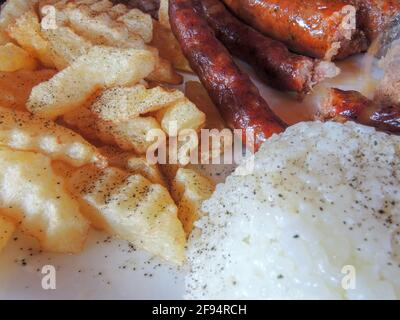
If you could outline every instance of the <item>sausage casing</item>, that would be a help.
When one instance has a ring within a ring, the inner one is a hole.
[[[306,55],[327,60],[344,58],[350,55],[367,50],[368,42],[363,32],[356,27],[356,8],[343,0],[317,0],[313,1],[295,0],[223,0],[228,7],[242,19],[266,35],[283,42],[293,51]]]
[[[400,15],[400,0],[353,0],[352,3],[358,7],[360,12],[358,16],[359,21],[361,29],[363,30],[370,41],[374,41],[380,33],[385,31],[385,29],[392,20],[398,15]]]
[[[387,131],[395,133],[400,133],[400,107],[395,105],[380,105],[364,96],[359,92],[350,90],[348,91],[332,88],[329,93],[328,98],[322,107],[322,113],[320,117],[321,120],[327,120],[332,119],[343,122],[344,121],[351,120],[366,125],[375,127],[381,130]]]
[[[243,134],[246,129],[252,129],[254,134],[254,145],[256,151],[261,143],[274,133],[278,133],[284,130],[285,126],[273,113],[266,102],[261,96],[258,90],[247,75],[238,68],[227,50],[217,39],[201,13],[196,10],[192,0],[170,0],[169,9],[170,22],[172,30],[181,45],[182,49],[192,68],[197,74],[228,125],[234,129],[242,129]],[[253,139],[250,137],[242,137],[249,140]]]
[[[339,69],[332,63],[322,61],[308,57],[295,54],[289,51],[285,45],[262,34],[239,20],[230,13],[221,1],[217,0],[196,0],[196,5],[200,7],[204,14],[209,24],[213,29],[217,37],[228,49],[232,54],[252,65],[254,69],[263,79],[268,80],[269,84],[283,90],[293,91],[303,94],[308,93],[314,85],[320,82],[326,77],[331,77],[335,76],[339,73]]]

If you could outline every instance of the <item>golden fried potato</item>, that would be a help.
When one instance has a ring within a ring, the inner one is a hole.
[[[92,106],[91,110],[98,115],[101,119],[115,122],[126,121],[135,117],[167,107],[185,97],[181,91],[168,89],[159,86],[149,89],[148,89],[143,85],[139,84],[132,87],[115,87],[104,91],[97,99]]]
[[[140,36],[129,31],[127,27],[124,23],[112,20],[107,12],[97,13],[89,7],[84,5],[81,5],[77,7],[68,6],[62,11],[68,19],[68,23],[73,30],[94,44],[99,45],[105,45],[123,48],[127,48],[144,49],[145,45],[143,40]]]
[[[38,16],[37,17],[36,13],[32,10],[26,12],[15,20],[16,21],[8,26],[7,31],[10,37],[16,41],[19,45],[33,56],[40,60],[45,67],[54,68],[55,66],[53,62],[54,57],[51,50],[48,42],[42,36],[41,32],[41,28]]]
[[[178,203],[178,216],[184,227],[186,234],[189,235],[193,228],[193,224],[198,218],[202,216],[201,207],[202,202],[210,197],[214,191],[215,187],[214,183],[193,169],[179,168],[173,181],[171,192],[176,203]]]
[[[107,161],[110,166],[117,167],[130,173],[131,174],[140,174],[146,178],[153,183],[159,184],[167,188],[167,184],[163,175],[160,170],[158,164],[151,164],[147,161],[146,157],[137,155],[131,151],[125,151],[113,146],[105,146],[100,148],[100,151]]]
[[[38,15],[42,30],[44,29],[48,29],[49,28],[54,29],[60,25],[64,25],[65,19],[60,20],[58,15],[57,17],[58,8],[61,6],[61,1],[53,4],[50,3],[53,1],[43,1],[39,0],[37,10],[34,10]],[[64,6],[66,0],[65,0],[63,1],[62,2],[62,6]],[[49,2],[47,3],[44,2]],[[58,23],[61,22],[60,24]]]
[[[117,20],[120,17],[127,13],[128,13],[129,10],[126,5],[125,5],[121,3],[114,5],[111,9],[107,11],[109,15],[113,20]]]
[[[203,128],[210,129],[216,129],[221,130],[227,127],[226,126],[225,123],[220,114],[217,108],[212,101],[207,92],[200,82],[196,81],[189,81],[185,83],[185,93],[186,97],[196,105],[199,110],[203,112],[207,115],[205,123]]]
[[[132,9],[123,15],[118,18],[117,21],[123,22],[127,28],[129,32],[141,36],[145,43],[151,42],[153,33],[153,25],[152,21],[151,16],[137,9]]]
[[[193,72],[190,67],[188,60],[184,56],[181,49],[179,44],[171,30],[164,27],[157,21],[153,19],[153,37],[150,45],[158,49],[160,57],[163,58],[172,63],[173,67],[179,70],[187,72]]]
[[[90,109],[86,107],[82,107],[69,112],[65,114],[62,118],[64,122],[68,127],[72,128],[80,134],[87,139],[92,140],[99,140],[106,144],[110,144],[114,145],[115,141],[111,134],[107,134],[107,132],[103,132],[97,129],[97,122],[101,121]]]
[[[66,187],[61,177],[57,176],[51,168],[51,161],[47,156],[37,153],[13,150],[5,147],[0,147],[0,202],[1,214],[17,221],[22,230],[38,239],[43,249],[47,251],[66,253],[75,253],[81,251],[87,236],[89,224],[80,212],[78,203],[66,191]]]
[[[154,142],[154,140],[147,141],[146,138],[148,132],[153,130],[162,132],[160,125],[154,117],[137,117],[124,122],[115,123],[107,121],[96,121],[96,129],[107,135],[111,135],[114,139],[117,146],[124,150],[132,150],[138,154],[145,154],[147,150]]]
[[[108,145],[116,146],[126,151],[132,151],[140,155],[145,154],[147,150],[154,142],[155,138],[148,141],[146,139],[147,133],[153,130],[157,130],[157,132],[163,132],[159,124],[155,118],[151,117],[141,117],[135,118],[122,122],[117,122],[105,121],[100,118],[88,108],[79,108],[64,115],[63,119],[67,126],[73,128],[83,136],[92,141],[100,141]]]
[[[3,249],[11,237],[14,232],[16,228],[16,224],[15,221],[5,216],[0,215],[0,252],[0,254]],[[0,210],[0,214],[1,214],[1,208]]]
[[[185,130],[180,132],[177,143],[177,161],[180,166],[185,166],[189,164],[193,161],[198,161],[199,153],[199,136],[197,132],[193,130]]]
[[[82,5],[89,5],[89,6],[98,2],[100,0],[76,0],[72,2],[72,4],[80,5],[84,4]],[[69,3],[71,3],[71,1],[72,0],[68,0]]]
[[[0,14],[0,44],[5,44],[11,40],[6,31],[7,27],[17,18],[24,14],[25,12],[35,8],[38,1],[36,0],[7,0],[5,4],[1,7]]]
[[[0,106],[20,110],[26,110],[26,103],[33,87],[44,81],[46,81],[56,74],[54,70],[46,69],[35,71],[21,70],[14,72],[0,72]]]
[[[49,5],[54,6],[58,9],[62,8],[60,7],[65,7],[66,3],[70,0],[39,0],[38,3],[38,9],[40,12],[42,8]]]
[[[208,141],[209,148],[208,152],[201,150],[200,155],[202,163],[209,163],[209,160],[219,156],[226,150],[232,146],[233,140],[233,136],[226,126],[217,108],[212,101],[207,92],[200,82],[194,81],[189,81],[185,83],[185,96],[191,101],[203,112],[207,115],[206,120],[204,125],[204,129],[210,129],[209,134],[209,143]]]
[[[49,34],[56,34],[53,37],[53,45],[51,42],[52,37],[48,39],[53,50],[53,61],[59,70],[65,67],[80,55],[88,51],[93,42],[95,44],[105,44],[123,48],[144,48],[153,52],[156,57],[158,55],[158,51],[154,48],[134,45],[135,41],[131,39],[125,40],[123,41],[129,41],[129,45],[123,43],[119,43],[114,40],[108,42],[94,39],[89,36],[85,33],[78,29],[77,32],[80,33],[92,42],[90,42],[75,34],[72,30],[67,27],[59,27],[58,29],[43,31],[44,35]],[[146,77],[150,80],[177,85],[182,83],[183,77],[175,72],[170,62],[160,57],[157,61],[154,71]],[[128,14],[121,17],[120,20],[125,19],[123,22],[128,25],[128,29],[130,33],[129,37],[136,36],[144,37],[145,40],[151,36],[145,34],[145,31],[140,32],[139,28],[142,28],[151,35],[152,33],[152,29],[148,30],[148,26],[152,26],[151,18],[148,22],[142,22],[145,18],[137,17],[138,14],[127,16],[127,15],[135,12],[135,8],[128,13]],[[140,18],[141,20],[135,22],[137,27],[134,26],[134,18]],[[74,8],[73,10],[81,10],[78,8]],[[59,47],[63,45],[61,52]],[[135,28],[138,30],[134,33]]]
[[[127,151],[133,151],[138,154],[145,154],[147,149],[154,141],[146,141],[147,132],[151,130],[162,130],[158,122],[153,117],[140,117],[123,122],[115,123],[109,121],[105,121],[97,117],[97,115],[87,108],[79,108],[63,116],[63,120],[67,125],[80,133],[84,137],[93,141],[100,141],[108,145],[115,146]]]
[[[104,12],[100,14],[96,13],[89,6],[78,6],[76,5],[68,6],[61,12],[67,16],[70,25],[72,29],[92,44],[107,45],[122,48],[133,48],[146,49],[153,52],[155,56],[158,55],[158,51],[154,48],[144,45],[144,42],[150,42],[152,37],[152,22],[150,16],[136,9],[132,9],[125,14],[121,16],[116,20],[112,20],[108,12]],[[149,80],[177,85],[182,83],[183,79],[182,76],[176,73],[169,61],[160,57],[157,62],[154,70],[147,78]],[[60,64],[65,67],[62,61],[57,63],[58,54],[57,50],[53,59],[58,68]],[[86,44],[76,46],[80,48],[86,49]],[[56,30],[52,33],[63,33]],[[46,32],[51,33],[51,30]]]
[[[178,85],[182,83],[183,81],[183,77],[174,70],[171,63],[169,61],[162,58],[159,58],[156,65],[154,70],[151,74],[146,77],[146,80],[153,81],[170,84],[174,85]]]
[[[163,130],[170,136],[176,136],[184,129],[192,129],[196,131],[200,130],[204,124],[206,119],[206,115],[201,111],[190,101],[186,98],[179,101],[173,105],[155,112],[155,116],[160,123]]]
[[[120,49],[108,47],[96,47],[90,49],[88,53],[79,57],[68,67],[54,76],[52,79],[33,88],[26,107],[33,113],[49,118],[54,118],[76,108],[80,107],[100,89],[121,85],[135,84],[148,75],[154,68],[156,61],[156,57],[150,52],[145,50],[125,49]]]
[[[35,70],[37,67],[37,61],[31,55],[21,48],[12,43],[7,43],[7,44],[0,46],[0,72],[12,72],[17,71],[22,69],[29,70]]]
[[[155,184],[159,184],[167,188],[168,186],[165,179],[160,170],[158,164],[149,164],[144,156],[137,156],[135,157],[129,157],[126,162],[125,169],[129,172],[133,174],[141,174],[150,181]]]
[[[53,54],[53,62],[57,69],[61,70],[67,67],[75,61],[79,57],[82,55],[87,54],[92,46],[90,42],[73,32],[69,27],[60,26],[55,29],[48,29],[42,30],[42,35],[48,42],[50,46],[51,50]]]
[[[98,1],[94,1],[91,5],[90,3],[90,9],[91,9],[96,12],[108,12],[113,7],[113,3],[111,1],[107,0],[96,0]],[[86,4],[88,3],[84,3],[82,4]]]
[[[167,0],[160,0],[160,4],[158,14],[158,20],[160,23],[164,28],[171,29],[169,21],[169,1]]]
[[[201,149],[200,154],[200,159],[201,163],[209,163],[211,159],[216,159],[225,152],[230,152],[233,142],[233,133],[226,127],[225,122],[222,118],[217,108],[212,101],[206,90],[199,81],[188,81],[185,85],[185,96],[191,101],[202,111],[207,115],[206,121],[204,125],[204,129],[209,129],[208,134],[208,144],[209,148],[208,151]]]
[[[107,198],[111,197],[111,193],[113,189],[118,188],[129,175],[128,173],[120,169],[113,167],[108,167],[102,170],[90,165],[74,170],[70,167],[65,167],[65,165],[61,163],[55,163],[54,167],[58,165],[57,172],[64,173],[67,183],[67,188],[74,196],[78,200],[82,214],[90,221],[92,227],[98,230],[103,230],[112,233],[108,225],[106,217],[99,212],[101,204],[99,207],[93,204],[99,203],[106,204]]]
[[[140,175],[128,175],[120,169],[109,167],[102,171],[87,167],[83,167],[74,172],[69,182],[69,188],[80,200],[82,210],[93,221],[96,226],[132,243],[136,246],[161,257],[167,261],[182,264],[184,259],[185,235],[181,224],[177,217],[177,208],[167,190],[159,184],[153,184],[148,180]]]
[[[47,29],[55,29],[58,27],[65,26],[68,21],[67,17],[63,14],[62,10],[68,5],[73,5],[69,0],[39,0],[38,8],[37,12],[38,12],[41,19],[42,32]]]
[[[23,111],[18,111],[0,107],[0,145],[10,147],[14,149],[38,152],[44,153],[54,160],[62,160],[74,166],[81,166],[89,163],[93,163],[103,168],[107,163],[104,158],[97,149],[73,131],[59,125],[50,120],[44,119]]]

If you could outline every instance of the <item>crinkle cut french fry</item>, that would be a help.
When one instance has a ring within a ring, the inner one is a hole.
[[[96,13],[87,6],[82,5],[80,6],[71,6],[67,7],[62,11],[68,20],[69,26],[76,32],[94,44],[99,45],[104,45],[125,48],[145,49],[145,44],[143,40],[140,36],[129,31],[124,23],[112,20],[106,12],[100,13]]]
[[[85,54],[89,51],[92,46],[92,44],[88,41],[74,32],[68,27],[63,26],[59,26],[55,29],[46,29],[42,30],[42,35],[48,42],[53,54],[53,62],[57,69],[61,70],[67,67],[75,61],[79,57]]]
[[[99,96],[91,107],[91,110],[99,116],[103,120],[116,122],[125,121],[147,113],[156,111],[169,106],[184,98],[182,91],[167,89],[159,86],[149,89],[142,85],[139,84],[132,87],[116,87],[106,90]]]
[[[155,142],[153,139],[149,140],[146,139],[148,132],[152,131],[162,132],[160,125],[156,119],[150,116],[148,117],[142,117],[134,118],[124,122],[115,123],[107,121],[96,121],[96,129],[107,136],[112,136],[117,146],[124,150],[132,150],[138,154],[145,154],[148,148]]]
[[[71,130],[57,124],[51,120],[44,119],[26,112],[9,109],[0,107],[0,145],[6,146],[14,149],[38,152],[44,153],[54,160],[62,160],[74,166],[81,166],[86,164],[93,163],[101,167],[106,166],[106,160],[95,147]]]
[[[8,43],[0,46],[0,72],[12,72],[20,70],[35,70],[38,64],[35,58],[34,58],[27,52],[23,49],[16,45],[12,43]]]
[[[55,66],[53,62],[54,56],[51,50],[48,42],[43,37],[41,33],[41,26],[37,14],[32,10],[26,12],[22,15],[16,19],[16,21],[8,26],[7,29],[8,35],[19,44],[19,45],[33,56],[40,60],[43,65],[49,68],[54,68]]]
[[[178,215],[184,227],[186,234],[189,235],[193,228],[193,224],[198,218],[202,216],[201,207],[202,202],[210,197],[214,191],[215,187],[214,183],[193,169],[179,168],[173,181],[171,193],[178,204]]]
[[[142,175],[153,183],[157,183],[165,187],[169,186],[168,185],[160,169],[158,164],[150,164],[147,160],[145,156],[136,155],[133,151],[125,151],[116,147],[110,146],[105,146],[100,148],[100,151],[107,160],[110,166],[117,167],[128,172],[132,174],[140,174]]]
[[[7,27],[12,23],[19,17],[25,13],[25,12],[35,8],[38,1],[36,0],[7,0],[2,6],[0,12],[0,44],[6,44],[12,40],[8,35],[6,31]]]
[[[141,175],[128,175],[122,170],[110,167],[100,172],[93,172],[93,168],[84,167],[75,172],[69,182],[69,187],[80,200],[86,213],[97,226],[123,239],[130,241],[136,246],[144,249],[167,260],[181,265],[184,260],[185,235],[181,224],[177,217],[177,208],[167,190],[159,184],[153,184]]]
[[[157,59],[152,53],[146,50],[124,49],[120,49],[108,47],[100,47],[96,46],[91,48],[88,53],[77,58],[70,66],[58,73],[51,79],[33,88],[26,107],[33,113],[49,118],[54,118],[74,109],[80,107],[98,91],[98,90],[119,85],[130,85],[138,82],[154,70],[155,64]]]
[[[197,106],[186,98],[185,98],[164,109],[155,112],[156,117],[160,123],[163,130],[167,132],[168,136],[177,136],[182,130],[187,129],[191,129],[196,131],[200,130],[203,126],[206,119],[206,115],[196,107]]]
[[[18,222],[21,229],[37,239],[44,250],[52,252],[67,253],[76,253],[81,251],[87,236],[89,224],[85,218],[81,215],[78,204],[67,191],[62,178],[54,173],[51,167],[51,160],[46,156],[39,153],[12,150],[6,147],[0,147],[0,210],[2,214]]]
[[[128,29],[131,33],[139,35],[143,39],[145,43],[151,42],[153,34],[153,25],[152,21],[151,16],[137,9],[132,9],[123,15],[118,18],[117,21],[123,22]]]
[[[153,20],[153,29],[154,29],[152,41],[151,41],[150,45],[155,47],[158,49],[160,57],[161,57],[171,62],[174,67],[179,70],[187,72],[193,72],[190,67],[189,63],[183,54],[179,44],[171,30],[164,27],[157,21]]]

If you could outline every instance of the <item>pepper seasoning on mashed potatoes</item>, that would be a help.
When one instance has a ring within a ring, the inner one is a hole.
[[[204,203],[202,208],[206,215],[196,224],[198,228],[189,242],[188,255],[191,271],[186,279],[186,299],[400,299],[400,137],[379,132],[372,128],[349,122],[342,124],[331,122],[305,122],[290,127],[283,134],[275,135],[265,142],[255,157],[254,172],[244,176],[232,174],[225,183],[219,185],[211,198]],[[345,276],[355,276],[349,282]]]

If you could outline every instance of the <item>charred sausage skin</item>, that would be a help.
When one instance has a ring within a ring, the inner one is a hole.
[[[289,51],[286,46],[282,43],[265,36],[236,18],[225,6],[220,0],[197,0],[195,5],[203,11],[208,23],[212,28],[218,38],[232,54],[252,65],[260,77],[270,85],[281,90],[293,91],[298,93],[301,98],[311,90],[313,86],[320,82],[327,77],[333,77],[339,73],[339,69],[334,66],[334,64],[295,54]],[[151,10],[147,12],[153,15],[155,10],[154,9],[159,7],[159,0],[132,0],[125,2],[144,11]]]
[[[356,28],[356,8],[350,5],[348,1],[340,0],[317,0],[313,1],[295,0],[223,0],[232,11],[243,20],[266,35],[283,42],[293,51],[306,55],[327,60],[344,58],[353,54],[367,50],[368,42],[363,32]],[[345,23],[354,21],[354,25]]]
[[[350,120],[382,130],[395,133],[400,133],[400,107],[395,105],[382,106],[377,104],[360,93],[356,91],[348,90],[348,91],[332,88],[329,93],[328,98],[322,107],[322,113],[318,119],[327,120],[333,119],[342,122]]]
[[[233,129],[242,129],[243,135],[246,129],[252,129],[254,133],[254,141],[255,151],[271,134],[282,132],[286,126],[273,113],[266,102],[261,96],[258,90],[247,75],[238,68],[227,50],[217,39],[201,13],[197,11],[191,0],[170,0],[169,7],[170,22],[172,30],[181,45],[182,49],[192,68],[197,74],[227,123]],[[252,140],[252,136],[246,138]]]
[[[195,0],[196,6],[202,9],[208,23],[212,28],[218,38],[232,54],[252,65],[258,74],[271,85],[279,89],[297,92],[301,94],[305,94],[309,92],[314,85],[321,81],[326,77],[332,77],[338,74],[339,71],[334,64],[291,53],[284,44],[263,35],[259,32],[239,20],[231,14],[220,0]]]
[[[377,38],[380,33],[385,31],[385,29],[396,16],[400,15],[400,0],[353,0],[349,2],[360,8],[358,17],[360,26],[364,31],[370,41],[372,41]]]

